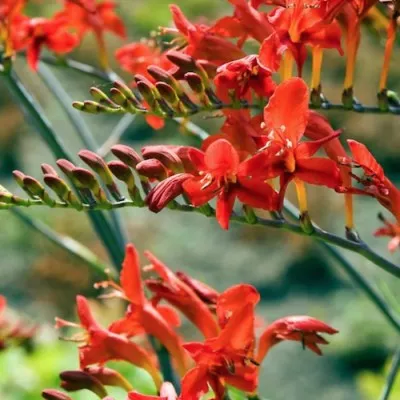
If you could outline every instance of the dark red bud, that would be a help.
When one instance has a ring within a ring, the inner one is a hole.
[[[43,173],[44,174],[58,176],[58,174],[56,170],[51,165],[47,164],[42,164],[41,167],[41,169]]]
[[[170,202],[183,193],[183,189],[182,186],[184,182],[192,176],[191,174],[183,173],[174,175],[160,182],[157,186],[152,189],[146,198],[146,203],[151,211],[157,213],[167,206]]]
[[[60,374],[61,381],[61,387],[67,391],[77,391],[86,389],[91,391],[98,395],[101,398],[107,396],[107,392],[102,384],[99,380],[87,373],[83,371],[75,370],[77,371],[65,371]]]
[[[128,392],[133,389],[129,382],[118,372],[114,370],[109,368],[96,366],[92,366],[85,369],[85,371],[93,377],[100,381],[103,386],[109,386],[120,387],[124,389]]]
[[[198,74],[191,72],[185,74],[185,79],[193,91],[194,92],[198,94],[203,94],[205,90],[205,87],[201,78]]]
[[[75,165],[71,162],[65,159],[60,159],[56,162],[58,166],[67,176],[70,176],[73,170],[74,168],[75,170]]]
[[[155,179],[160,181],[164,179],[168,176],[168,170],[160,160],[154,159],[148,159],[139,163],[136,167],[136,169],[139,174],[151,179]]]
[[[111,148],[111,152],[124,163],[131,167],[135,169],[137,164],[141,162],[143,160],[142,159],[136,151],[130,147],[125,145],[119,145],[121,144],[117,145],[116,145]]]
[[[42,397],[47,400],[73,400],[69,396],[58,390],[52,389],[47,389],[42,391]]]

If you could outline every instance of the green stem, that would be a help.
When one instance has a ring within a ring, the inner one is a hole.
[[[253,225],[264,226],[287,231],[294,233],[298,235],[311,237],[317,239],[317,243],[331,244],[356,253],[369,260],[387,272],[399,278],[400,276],[400,266],[394,264],[388,260],[377,254],[363,243],[355,242],[325,231],[314,225],[314,231],[311,233],[304,232],[300,225],[294,224],[283,219],[266,219],[258,218]],[[190,205],[176,203],[173,209],[185,212],[202,212],[198,209]],[[132,200],[125,200],[124,201],[112,203],[112,209],[131,207],[138,207]],[[106,206],[98,203],[92,205],[84,204],[83,211],[98,210],[107,210]],[[245,216],[234,214],[233,213],[230,220],[244,224],[249,224]],[[48,206],[40,200],[27,200],[26,204],[20,206]],[[56,202],[53,208],[72,208],[70,204]],[[215,211],[213,210],[206,216],[211,217],[215,217]],[[298,218],[296,214],[293,214],[294,218]],[[16,206],[9,203],[7,206]]]
[[[14,72],[10,71],[2,74],[6,84],[11,93],[16,99],[23,109],[44,141],[46,142],[55,158],[63,158],[71,161],[72,157],[68,152],[64,145],[54,131],[50,123],[45,116],[43,110],[37,105],[32,97],[22,84]],[[116,268],[120,268],[124,255],[124,249],[119,246],[115,238],[111,235],[112,229],[104,214],[91,212],[89,215],[90,219],[107,250]]]
[[[383,389],[383,391],[381,395],[380,400],[389,400],[389,398],[390,394],[395,382],[398,371],[399,373],[400,367],[400,346],[394,355],[387,380]]]
[[[72,238],[58,233],[40,221],[29,216],[17,209],[11,209],[11,213],[15,215],[19,220],[32,229],[40,233],[49,240],[63,249],[73,256],[80,262],[82,262],[91,268],[92,271],[102,278],[107,277],[105,271],[111,269],[105,264],[90,250]],[[111,271],[116,275],[115,274],[115,270]]]

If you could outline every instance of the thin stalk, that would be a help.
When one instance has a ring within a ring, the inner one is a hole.
[[[399,372],[400,366],[400,346],[394,355],[387,380],[383,389],[383,391],[381,395],[380,400],[389,400],[389,397],[394,384],[396,379],[397,373]]]
[[[72,107],[72,100],[59,81],[48,66],[42,62],[39,63],[38,73],[42,80],[57,100],[83,143],[86,148],[94,152],[97,147],[97,144],[90,129],[85,122],[81,114]],[[120,219],[115,210],[110,212],[112,224],[114,225],[114,233],[118,239],[120,246],[124,247],[127,242],[126,235],[124,235],[124,229]]]
[[[63,158],[72,161],[72,157],[69,153],[60,139],[56,134],[47,118],[45,116],[43,111],[40,107],[34,100],[29,92],[25,88],[15,73],[12,71],[2,74],[5,81],[6,85],[11,93],[20,105],[42,138],[47,144],[52,153],[56,159]],[[105,246],[116,268],[120,268],[124,255],[124,251],[118,245],[115,238],[111,235],[112,229],[104,214],[92,212],[89,215],[90,219],[96,230],[96,232]]]
[[[40,233],[50,241],[69,253],[79,261],[87,265],[95,273],[102,277],[107,277],[105,271],[111,269],[105,264],[90,250],[77,241],[70,237],[58,233],[42,222],[29,216],[17,209],[10,209],[11,213],[15,215],[20,221],[35,231]],[[115,269],[111,271],[115,274]]]
[[[356,253],[369,260],[382,269],[396,277],[400,278],[400,266],[396,265],[376,253],[363,242],[355,242],[325,231],[315,225],[313,232],[304,232],[300,226],[287,221],[283,219],[272,220],[268,219],[257,218],[257,221],[252,225],[257,225],[270,227],[287,231],[294,233],[298,235],[311,237],[316,239],[318,243],[331,244]],[[200,210],[190,205],[176,203],[172,209],[185,212],[200,212]],[[138,207],[132,200],[125,200],[124,201],[112,203],[111,207],[114,209],[129,207]],[[84,204],[83,211],[103,210],[107,210],[106,206],[99,203],[92,205]],[[233,214],[230,220],[244,224],[249,224],[245,216]],[[40,200],[28,201],[20,207],[40,206],[48,206]],[[56,202],[53,208],[73,208],[70,204]],[[215,217],[215,212],[210,212],[208,217]],[[14,207],[17,205],[7,204],[6,207]],[[293,213],[294,217],[298,219],[298,213]],[[285,211],[288,211],[286,204]]]

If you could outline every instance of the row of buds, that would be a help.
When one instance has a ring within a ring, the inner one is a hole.
[[[157,66],[148,67],[149,78],[139,74],[135,75],[133,89],[120,82],[115,82],[108,95],[96,87],[91,88],[90,92],[94,100],[81,102],[74,102],[72,106],[81,111],[94,114],[103,113],[118,113],[149,114],[164,118],[183,117],[205,110],[214,110],[222,107],[222,102],[216,95],[211,87],[209,74],[201,63],[189,56],[176,51],[170,51],[166,57],[177,66],[175,72],[169,72]]]
[[[89,209],[110,209],[119,204],[122,206],[128,204],[132,206],[142,207],[146,204],[142,196],[142,192],[147,195],[146,202],[151,210],[158,212],[174,199],[182,193],[182,183],[191,171],[193,167],[188,155],[188,149],[197,150],[186,146],[176,146],[160,145],[143,147],[141,156],[129,146],[119,144],[110,148],[117,160],[107,162],[93,151],[83,150],[78,153],[79,157],[90,169],[78,166],[65,159],[59,159],[56,164],[68,179],[61,177],[55,168],[48,164],[42,164],[43,183],[33,177],[16,170],[13,174],[15,180],[22,190],[27,194],[29,198],[22,198],[9,192],[5,187],[0,187],[0,208],[8,208],[16,206],[26,207],[37,204],[42,204],[52,208],[57,207],[73,208],[78,210]],[[155,192],[151,184],[155,182],[167,181],[169,185],[159,198],[160,188]],[[131,201],[127,201],[115,182],[115,178],[124,183],[129,197]]]

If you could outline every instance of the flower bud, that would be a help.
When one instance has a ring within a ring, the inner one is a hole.
[[[134,169],[137,167],[135,166],[143,160],[135,150],[128,146],[119,144],[115,145],[111,148],[111,152],[124,163]]]
[[[108,163],[108,166],[115,177],[120,180],[124,182],[127,186],[128,192],[131,198],[138,206],[142,206],[144,204],[142,199],[140,193],[135,184],[135,179],[133,174],[129,166],[125,164],[121,161],[112,161]]]
[[[48,187],[54,191],[61,200],[71,205],[80,211],[82,208],[82,204],[69,187],[64,180],[59,177],[52,174],[44,174],[44,181]]]
[[[92,87],[91,89],[90,87],[90,93],[94,100],[99,103],[102,104],[107,105],[111,107],[115,107],[116,105],[105,93],[96,87]]]
[[[201,78],[198,74],[191,72],[189,72],[184,75],[185,79],[193,91],[194,92],[198,94],[203,94],[205,90],[205,88]]]
[[[61,169],[63,173],[69,177],[73,176],[72,175],[72,172],[76,167],[73,163],[65,159],[60,159],[56,161],[57,166]]]
[[[163,208],[167,206],[170,202],[183,193],[183,189],[182,186],[185,181],[192,176],[191,174],[183,173],[174,175],[164,180],[151,190],[145,200],[150,210],[156,213],[160,212]]]
[[[161,82],[156,82],[156,87],[162,98],[163,98],[170,104],[174,107],[177,107],[179,103],[179,99],[177,94],[175,90],[169,85],[167,83]]]
[[[37,180],[34,178],[30,176],[26,176],[23,180],[23,184],[26,189],[34,196],[36,196],[43,200],[43,202],[47,204],[48,206],[53,207],[55,203],[55,202],[49,195],[46,191],[42,184]]]
[[[75,168],[72,172],[73,176],[79,181],[82,188],[90,190],[98,201],[100,203],[104,205],[111,205],[107,199],[106,195],[102,189],[94,174],[90,171],[83,168]]]
[[[159,67],[154,65],[151,65],[151,66],[147,68],[148,73],[158,82],[162,82],[167,84],[173,88],[173,90],[179,93],[183,92],[183,89],[179,83],[173,76],[173,75]]]
[[[45,163],[41,165],[41,169],[43,173],[44,174],[58,176],[58,175],[57,171],[50,165]]]
[[[116,81],[113,86],[114,86],[114,88],[118,90],[128,99],[134,101],[136,101],[135,97],[132,91],[127,85],[122,82]]]
[[[102,384],[99,380],[87,373],[83,371],[75,370],[77,371],[65,371],[60,374],[61,381],[61,387],[67,391],[73,392],[86,389],[91,391],[96,394],[101,398],[107,396],[107,392]]]
[[[112,174],[104,160],[99,156],[95,153],[88,150],[83,150],[78,153],[79,157],[91,168],[97,173],[105,184],[107,188],[110,192],[113,197],[118,201],[124,200],[113,180]]]
[[[177,153],[177,149],[179,149],[179,146],[167,145],[153,145],[149,146],[144,146],[142,149],[142,154],[145,159],[156,159],[162,162],[167,168],[172,170],[175,172],[181,172],[183,168],[182,162],[180,158],[178,157]]]
[[[148,104],[151,110],[157,109],[156,108],[156,99],[157,97],[155,91],[152,86],[151,86],[147,83],[144,81],[138,81],[137,84],[137,88],[139,92],[143,97]]]
[[[23,189],[24,189],[24,185],[23,181],[26,176],[24,173],[18,170],[14,170],[12,173],[15,180],[18,185]]]
[[[93,366],[85,369],[85,371],[91,376],[97,379],[102,385],[107,386],[119,387],[129,392],[133,389],[130,383],[118,372],[112,369],[104,367]]]
[[[47,389],[42,391],[42,397],[47,400],[73,400],[69,396],[58,390],[52,389]]]
[[[100,104],[93,101],[89,101],[79,102],[76,101],[72,103],[72,106],[77,110],[93,114],[106,113],[111,113],[120,112],[120,107],[111,107]]]
[[[150,179],[153,179],[161,181],[168,177],[168,170],[160,160],[154,159],[148,159],[139,163],[136,168],[139,174],[144,176]]]

